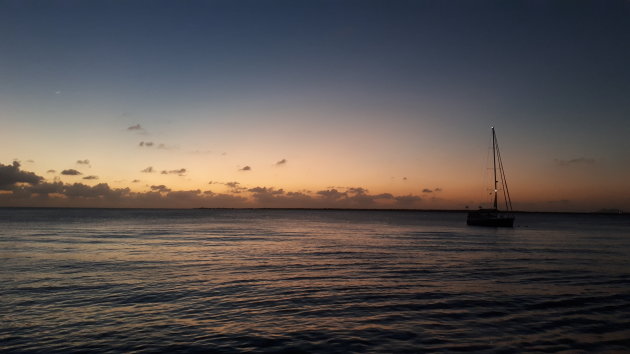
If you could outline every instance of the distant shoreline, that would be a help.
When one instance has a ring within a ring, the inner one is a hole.
[[[368,208],[282,208],[262,207],[240,208],[216,207],[173,208],[127,208],[121,207],[117,208],[103,207],[35,207],[21,206],[17,207],[9,206],[0,206],[0,209],[88,209],[111,210],[262,210],[271,211],[275,210],[280,211],[342,211],[365,212],[401,212],[418,213],[422,212],[435,213],[465,213],[474,209],[406,209],[384,208],[376,208],[372,209]],[[611,215],[630,215],[630,213],[621,211],[597,211],[589,212],[567,211],[513,211],[510,213],[519,214],[556,214]]]

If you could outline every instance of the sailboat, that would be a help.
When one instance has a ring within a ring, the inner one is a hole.
[[[515,218],[512,212],[512,205],[502,161],[498,143],[494,127],[492,127],[493,174],[494,178],[494,187],[492,192],[493,196],[493,208],[481,208],[478,210],[469,212],[467,218],[467,225],[500,227],[513,227]],[[499,210],[499,192],[501,192],[505,206],[505,210]]]

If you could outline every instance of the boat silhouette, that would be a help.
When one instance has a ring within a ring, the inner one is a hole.
[[[512,205],[498,143],[494,127],[492,127],[493,174],[494,187],[492,192],[493,196],[493,208],[481,208],[477,210],[469,212],[467,218],[467,225],[480,226],[503,227],[513,227],[515,218],[512,212]],[[499,194],[501,194],[505,205],[505,210],[499,210]]]

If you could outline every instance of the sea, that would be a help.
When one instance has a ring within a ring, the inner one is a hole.
[[[466,213],[409,211],[217,209],[66,209],[0,208],[0,352],[25,353],[123,352],[127,353],[190,352],[394,353],[457,352],[507,353],[518,352],[630,352],[630,215],[517,213],[514,229],[466,226]]]

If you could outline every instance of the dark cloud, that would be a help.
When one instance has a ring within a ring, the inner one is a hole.
[[[254,188],[248,189],[248,193],[249,192],[256,194],[260,194],[279,195],[284,194],[284,190],[282,189],[277,190],[273,188],[261,187],[256,187]]]
[[[180,176],[184,176],[187,172],[188,171],[184,168],[180,168],[182,169],[170,170],[165,170],[161,171],[161,174],[176,174]]]
[[[150,166],[146,168],[140,171],[140,172],[145,173],[151,173],[155,172],[155,171],[152,166]]]
[[[568,160],[554,159],[554,162],[559,166],[583,165],[592,165],[596,163],[596,160],[592,158],[581,157],[577,158]]]
[[[283,159],[275,163],[276,166],[281,166],[286,164],[287,162],[287,160],[285,159]]]
[[[323,198],[335,200],[342,198],[347,197],[347,193],[342,193],[340,192],[336,189],[330,189],[328,190],[322,190],[317,192],[316,194],[322,196]]]
[[[394,196],[389,193],[385,193],[373,195],[369,194],[367,189],[361,187],[349,188],[344,192],[341,192],[335,188],[319,191],[314,194],[307,192],[285,192],[284,190],[271,187],[257,187],[248,189],[256,206],[263,207],[297,207],[302,208],[306,207],[319,208],[380,208],[389,206],[392,207],[413,207],[415,202],[421,200],[418,197],[401,199],[403,204],[396,201]],[[408,200],[407,204],[403,203]]]
[[[388,200],[394,197],[388,193],[384,193],[376,195],[372,195],[368,194],[368,190],[364,188],[360,187],[355,188],[350,188],[346,191],[349,195],[345,201],[349,207],[360,208],[372,207],[376,205],[378,199]]]
[[[13,186],[17,183],[27,183],[32,185],[40,183],[44,178],[39,176],[32,172],[28,172],[20,170],[20,163],[16,161],[13,161],[12,165],[6,165],[0,164],[0,190],[11,190]]]
[[[349,188],[347,189],[347,193],[359,195],[363,195],[368,193],[368,190],[361,187],[356,187],[358,188]]]
[[[84,180],[97,180],[98,178],[97,176],[91,175],[89,176],[83,177]]]
[[[150,188],[155,191],[162,192],[171,192],[171,189],[168,188],[164,185],[152,185]]]
[[[177,147],[175,146],[171,146],[161,143],[156,145],[156,143],[149,141],[141,141],[139,144],[140,147],[151,147],[156,146],[158,150],[159,149],[166,150],[170,150],[177,149]]]
[[[90,163],[91,162],[87,159],[83,159],[85,160],[77,160],[76,163],[78,164],[85,165],[89,165]]]
[[[131,182],[133,183],[137,183],[142,182],[140,180],[136,179],[135,179]]]
[[[201,194],[201,190],[181,191],[172,191],[165,194],[155,191],[140,193],[131,192],[129,188],[119,189],[110,188],[105,182],[92,187],[81,183],[65,184],[59,182],[53,183],[41,183],[37,185],[22,185],[14,186],[10,193],[0,193],[0,206],[30,206],[95,207],[133,207],[144,208],[148,207],[173,208],[208,207],[219,207],[226,208],[251,206],[246,198],[227,194],[219,194],[210,192]]]
[[[363,188],[354,188],[353,193],[340,192],[335,189],[312,193],[307,191],[287,192],[280,188],[260,186],[246,189],[236,182],[224,183],[228,186],[248,192],[248,197],[232,194],[217,193],[210,191],[192,190],[174,191],[163,185],[153,185],[148,192],[131,192],[129,188],[119,189],[111,188],[105,183],[89,186],[81,183],[65,184],[61,182],[49,183],[44,182],[37,185],[15,185],[9,193],[0,193],[0,206],[64,206],[87,207],[151,207],[174,208],[209,207],[231,208],[247,207],[344,208],[381,208],[385,207],[408,208],[418,207],[422,199],[412,195],[395,197],[389,193],[371,195]]]
[[[34,194],[44,195],[46,196],[50,194],[57,193],[63,193],[64,187],[63,183],[61,182],[48,183],[44,182],[36,185],[34,185],[30,188],[30,192]]]
[[[422,191],[422,193],[433,193],[433,190],[426,188],[425,187]]]
[[[71,176],[81,175],[82,173],[74,169],[66,169],[61,172],[62,175],[66,175]]]
[[[252,193],[252,198],[257,205],[264,207],[297,207],[312,204],[313,198],[307,195],[299,193],[287,193],[282,189],[276,189],[272,187],[257,187],[247,190]]]
[[[132,131],[139,131],[143,130],[143,129],[140,124],[136,124],[136,125],[129,126],[127,129],[127,130]]]
[[[251,171],[251,167],[249,166],[245,166],[242,168],[238,170],[240,171]]]
[[[19,170],[19,163],[15,162],[12,166],[0,166],[0,174],[3,185],[8,192],[0,193],[0,206],[64,206],[87,207],[156,207],[175,208],[206,207],[260,207],[333,208],[385,208],[389,207],[410,208],[418,207],[422,199],[417,196],[394,196],[390,193],[370,194],[368,190],[362,187],[334,187],[316,192],[305,191],[287,192],[282,188],[259,186],[251,188],[242,186],[239,182],[213,183],[225,185],[231,192],[227,194],[196,190],[174,191],[164,185],[151,185],[148,192],[133,192],[128,188],[111,188],[107,183],[101,183],[91,186],[80,183],[64,184],[60,181],[49,183],[42,181],[43,178],[32,173]],[[179,174],[186,169],[172,170]],[[133,183],[140,182],[134,179]]]
[[[48,172],[46,173],[56,173],[56,170],[52,169],[50,169],[46,171]]]
[[[234,181],[232,182],[228,182],[224,184],[229,188],[231,193],[237,193],[235,194],[241,193],[241,192],[246,190],[247,188],[241,186],[239,182]]]
[[[101,183],[91,187],[87,185],[80,183],[73,183],[75,184],[65,186],[63,193],[66,197],[71,198],[96,198],[100,197],[113,198],[119,198],[124,195],[128,194],[130,192],[129,188],[119,189],[111,189],[107,183]]]
[[[11,194],[0,195],[0,201],[5,197],[21,200],[25,200],[44,201],[49,199],[50,194],[57,195],[61,195],[64,189],[63,183],[59,182],[50,183],[42,182],[35,185],[18,185],[14,186]]]
[[[406,196],[400,196],[394,197],[395,200],[398,205],[402,207],[409,207],[423,200],[422,199],[422,198],[412,195],[408,195]]]
[[[405,177],[401,178],[405,181],[407,180],[407,177]]]

